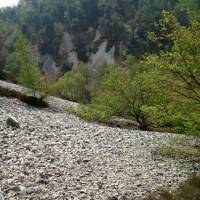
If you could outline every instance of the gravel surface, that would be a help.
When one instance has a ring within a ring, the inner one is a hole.
[[[200,164],[191,161],[186,159],[175,159],[159,155],[154,153],[157,142],[167,142],[172,134],[163,134],[138,131],[122,130],[118,128],[111,128],[95,124],[85,123],[72,115],[65,113],[61,113],[48,109],[38,109],[27,105],[17,100],[0,97],[0,196],[6,200],[118,200],[138,200],[143,198],[151,192],[160,187],[165,186],[173,189],[178,183],[183,181],[194,172],[200,172]],[[19,121],[20,125],[20,129],[13,129],[6,126],[6,119],[11,115]]]

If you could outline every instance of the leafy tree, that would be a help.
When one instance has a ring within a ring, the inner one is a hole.
[[[196,135],[200,135],[200,103],[199,99],[200,91],[200,70],[199,66],[200,56],[199,48],[200,44],[199,37],[200,29],[199,22],[195,20],[191,22],[190,26],[186,27],[180,24],[174,16],[168,12],[164,12],[164,17],[160,24],[160,36],[156,38],[157,42],[167,40],[171,43],[171,47],[163,51],[156,55],[147,56],[144,60],[138,62],[133,56],[128,56],[126,61],[122,65],[122,67],[116,66],[111,66],[106,69],[100,68],[99,72],[103,72],[98,85],[100,85],[99,91],[96,96],[88,107],[84,107],[80,115],[85,118],[91,120],[97,120],[103,122],[107,122],[113,116],[118,116],[131,119],[138,122],[141,129],[157,128],[158,127],[169,128],[171,131]]]
[[[27,88],[28,88],[28,91],[26,92],[29,92],[35,96],[40,98],[45,96],[47,94],[43,93],[44,89],[44,81],[41,75],[40,71],[38,67],[31,64],[27,64],[22,66],[18,77],[18,82]]]
[[[6,63],[6,59],[12,50],[13,46],[13,42],[15,41],[15,37],[16,27],[11,23],[5,22],[0,20],[0,77],[5,79],[3,70]]]
[[[78,102],[87,102],[89,98],[88,92],[86,84],[87,82],[88,74],[86,65],[85,65],[81,63],[77,69],[71,72],[68,72],[61,77],[55,84],[53,87],[54,94],[58,95],[66,99]]]
[[[163,34],[162,38],[164,37],[172,41],[173,44],[171,50],[164,52],[161,51],[159,55],[154,55],[148,56],[146,64],[153,70],[154,70],[160,80],[160,92],[164,94],[168,98],[168,102],[172,111],[171,116],[171,121],[168,117],[168,123],[169,121],[176,132],[184,133],[182,132],[198,135],[200,134],[200,78],[200,67],[199,69],[200,61],[200,39],[200,24],[196,20],[192,21],[189,27],[185,27],[180,25],[172,14],[168,13],[164,13],[164,18],[162,22],[162,26]],[[165,31],[170,24],[171,29],[170,33]]]
[[[104,78],[104,77],[107,72],[109,66],[105,63],[104,63],[97,65],[97,66],[92,73],[91,78],[91,80],[89,82],[89,88],[91,95],[92,98],[96,97],[98,95],[100,88],[101,83]]]
[[[114,65],[115,66],[110,66],[108,71],[105,76],[102,83],[101,90],[100,94],[92,101],[91,105],[89,105],[88,109],[84,110],[82,114],[86,119],[92,120],[96,119],[96,120],[105,122],[109,120],[113,116],[118,116],[126,118],[130,118],[138,123],[140,128],[144,130],[148,130],[149,128],[150,122],[144,110],[145,106],[154,105],[155,100],[152,95],[153,93],[153,89],[149,83],[149,82],[144,81],[144,75],[136,74],[130,73],[130,70],[124,69]]]
[[[37,65],[37,61],[34,54],[33,48],[30,43],[28,43],[26,39],[24,37],[19,31],[18,33],[18,39],[15,45],[15,52],[11,54],[8,58],[6,67],[5,69],[16,76],[18,82],[27,88],[31,90],[30,91],[34,96],[38,95],[42,95],[43,94],[38,92],[42,92],[44,88],[44,84],[42,76],[39,69]]]
[[[162,70],[164,75],[166,76],[166,82],[171,86],[171,90],[178,95],[199,104],[200,102],[200,70],[199,66],[200,62],[200,47],[199,49],[200,43],[200,23],[194,20],[189,27],[185,27],[181,26],[171,14],[165,13],[164,15],[163,28],[170,24],[173,26],[172,32],[164,36],[173,41],[173,46],[171,50],[167,52],[162,52],[158,55],[148,57],[148,61],[153,65],[157,67],[157,69]]]
[[[184,13],[184,17],[188,18],[188,13],[190,18],[192,17],[194,19],[200,19],[199,16],[200,18],[200,13],[199,8],[200,10],[200,2],[197,0],[180,0],[176,7],[176,11],[180,13],[181,11],[183,15]],[[185,19],[180,19],[181,21]]]

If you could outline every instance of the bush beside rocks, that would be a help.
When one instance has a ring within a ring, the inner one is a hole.
[[[164,190],[156,192],[152,194],[147,198],[144,200],[199,200],[200,198],[200,176],[193,176],[188,179],[188,180],[181,184],[180,185],[175,191],[171,192]]]

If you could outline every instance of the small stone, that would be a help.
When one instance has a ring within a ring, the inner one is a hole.
[[[19,186],[19,189],[21,192],[25,190],[27,188],[23,186]]]
[[[135,177],[139,177],[143,175],[141,173],[137,173],[136,172]]]
[[[15,128],[20,128],[20,124],[14,117],[10,116],[9,118],[8,116],[7,122],[6,120],[7,126]]]
[[[108,200],[117,200],[119,199],[115,196],[111,197],[109,197]]]
[[[20,187],[18,186],[14,186],[13,188],[12,186],[12,190],[15,192],[20,192]]]
[[[0,200],[4,200],[4,198],[2,192],[0,190]]]
[[[30,195],[39,191],[39,189],[35,187],[31,187],[27,188],[23,188],[23,190],[21,190],[21,194],[26,195]]]

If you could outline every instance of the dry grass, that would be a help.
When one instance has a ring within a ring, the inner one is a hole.
[[[173,147],[162,144],[163,145],[158,146],[157,151],[162,154],[166,154],[173,157],[185,158],[189,158],[198,162],[200,162],[200,150],[199,148],[191,147]]]

